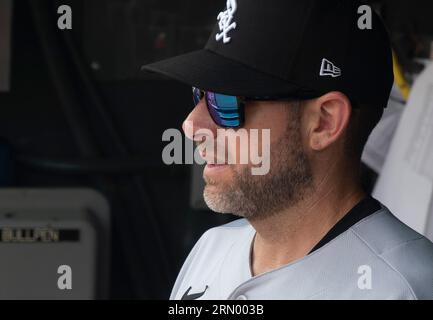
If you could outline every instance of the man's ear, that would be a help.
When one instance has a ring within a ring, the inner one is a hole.
[[[330,92],[330,93],[311,101],[309,111],[311,112],[308,123],[309,129],[309,144],[311,149],[315,151],[321,151],[326,149],[342,138],[348,126],[350,120],[352,109],[351,103],[347,96],[339,92]]]

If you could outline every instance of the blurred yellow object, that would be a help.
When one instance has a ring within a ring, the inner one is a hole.
[[[395,83],[397,84],[404,99],[407,101],[410,95],[411,88],[404,75],[402,68],[399,63],[398,60],[396,53],[393,50],[393,67],[394,71]]]

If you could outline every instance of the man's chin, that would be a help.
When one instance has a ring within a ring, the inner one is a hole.
[[[210,199],[217,199],[221,197],[222,188],[221,185],[214,182],[209,182],[211,183],[207,183],[204,190],[204,197]]]
[[[245,197],[242,192],[239,180],[239,171],[244,172],[244,168],[240,168],[234,165],[227,165],[219,168],[212,168],[212,166],[204,170],[204,179],[206,183],[204,191],[204,200],[210,209],[215,212],[223,214],[232,214],[243,218],[243,214],[245,205]]]
[[[223,188],[219,185],[215,184],[207,184],[205,188],[203,196],[206,204],[211,210],[217,213],[225,214],[232,213],[231,210],[232,209],[230,205],[228,205],[227,201],[223,192],[227,192],[227,188]]]

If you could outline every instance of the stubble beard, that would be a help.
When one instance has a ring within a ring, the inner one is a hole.
[[[209,179],[205,179],[207,184],[204,193],[204,199],[211,210],[220,213],[228,213],[251,220],[262,220],[277,214],[288,208],[294,206],[301,201],[312,188],[312,173],[308,159],[302,147],[302,141],[298,121],[293,121],[289,125],[285,135],[278,142],[271,146],[271,165],[269,173],[263,176],[252,176],[250,166],[243,166],[236,170],[232,166],[233,178],[232,183],[223,185]]]

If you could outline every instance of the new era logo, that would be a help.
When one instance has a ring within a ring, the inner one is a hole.
[[[340,77],[342,73],[340,68],[339,68],[336,66],[330,61],[326,59],[324,59],[323,58],[320,72],[320,76],[330,76],[334,78],[336,77]]]

